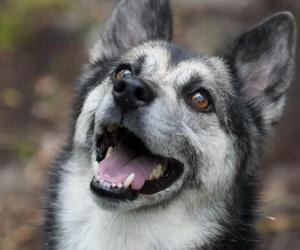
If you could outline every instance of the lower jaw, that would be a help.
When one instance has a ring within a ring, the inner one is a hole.
[[[174,184],[165,189],[153,194],[143,194],[133,190],[132,195],[130,199],[126,196],[122,198],[113,198],[110,192],[99,194],[96,190],[96,192],[91,188],[91,197],[93,201],[99,209],[104,211],[116,213],[144,212],[148,213],[153,211],[153,209],[158,209],[165,208],[178,200],[182,193],[185,189],[183,188],[184,184],[185,177],[181,176]]]
[[[134,190],[130,188],[116,188],[108,187],[102,184],[94,176],[90,184],[90,188],[93,193],[97,196],[108,198],[112,200],[127,200],[132,201],[137,198],[139,194],[146,195],[153,195],[157,193],[165,190],[171,186],[179,179],[183,172],[183,167],[179,167],[179,169],[174,169],[173,171],[169,171],[169,175],[158,180],[151,181],[149,180],[144,183],[143,187],[139,190]]]
[[[115,186],[108,186],[103,183],[100,176],[96,175],[93,177],[90,183],[90,188],[94,195],[103,198],[107,198],[112,201],[125,201],[127,200],[132,201],[136,199],[139,195],[145,195],[149,197],[164,190],[169,189],[174,183],[178,181],[184,172],[184,168],[183,164],[173,159],[167,159],[167,167],[164,174],[160,177],[158,179],[146,180],[144,184],[141,189],[137,190],[133,189],[129,186],[128,188],[119,188]],[[99,172],[97,169],[96,174]],[[99,167],[98,165],[95,167]]]
[[[125,189],[112,188],[106,187],[102,185],[97,181],[95,177],[94,176],[90,184],[90,187],[93,193],[98,196],[112,199],[125,200],[134,200],[136,199],[138,195],[138,191],[134,190],[129,188]]]

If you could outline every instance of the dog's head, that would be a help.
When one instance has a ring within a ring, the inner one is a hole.
[[[295,29],[293,17],[288,12],[274,15],[258,26],[245,33],[223,52],[214,57],[189,52],[171,43],[172,31],[171,11],[167,0],[124,0],[119,5],[111,17],[101,38],[91,51],[91,59],[82,77],[79,88],[79,94],[75,109],[75,120],[73,138],[73,147],[74,155],[85,159],[86,165],[81,167],[88,170],[91,180],[91,189],[96,202],[106,209],[134,209],[147,206],[164,204],[188,190],[195,190],[195,197],[219,200],[230,196],[235,180],[240,179],[247,180],[255,171],[253,162],[257,160],[262,142],[272,125],[278,121],[285,102],[286,92],[292,75],[295,39]]]

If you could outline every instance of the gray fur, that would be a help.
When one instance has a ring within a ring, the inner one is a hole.
[[[227,52],[231,58],[237,77],[242,83],[242,92],[246,101],[257,107],[261,111],[267,125],[277,122],[280,118],[285,101],[285,94],[293,76],[296,39],[296,33],[294,17],[289,12],[284,12],[272,16],[257,27],[254,28],[239,38],[234,45],[232,49]]]
[[[92,60],[98,60],[104,57],[117,57],[129,49],[143,42],[151,40],[172,40],[172,25],[171,10],[169,5],[169,1],[161,0],[150,1],[148,0],[127,0],[121,2],[112,15],[101,38],[92,51],[91,56]]]

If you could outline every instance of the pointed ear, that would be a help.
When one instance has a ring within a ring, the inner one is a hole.
[[[296,31],[294,18],[289,12],[282,12],[272,16],[256,27],[241,36],[231,47],[225,54],[225,58],[228,60],[231,67],[241,85],[241,94],[247,105],[254,105],[259,114],[267,127],[277,122],[281,115],[284,105],[286,97],[286,93],[292,79],[294,65],[295,47]]]
[[[172,36],[172,15],[170,7],[169,0],[122,0],[113,13],[107,24],[103,34],[97,44],[95,45],[90,54],[92,61],[118,56],[133,47],[145,41],[152,40],[171,40]]]

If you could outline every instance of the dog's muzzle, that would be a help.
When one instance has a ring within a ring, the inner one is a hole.
[[[105,131],[102,135],[98,135],[96,141],[96,160],[98,164],[94,177],[91,183],[91,188],[94,193],[103,197],[131,200],[135,199],[140,194],[145,194],[150,195],[166,189],[174,183],[181,175],[183,171],[183,165],[176,160],[158,155],[154,155],[145,145],[142,140],[128,129],[119,125],[109,125],[103,130]]]

